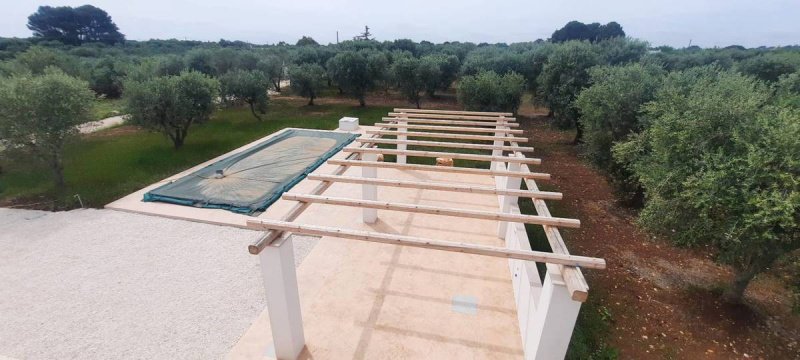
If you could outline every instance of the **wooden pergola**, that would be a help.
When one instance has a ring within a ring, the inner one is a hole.
[[[514,284],[526,358],[563,358],[581,303],[587,300],[589,288],[580,268],[605,269],[606,263],[603,259],[570,254],[559,231],[561,227],[578,228],[580,220],[552,216],[544,200],[562,200],[562,193],[541,191],[535,180],[548,180],[551,175],[532,171],[529,166],[541,164],[541,159],[525,157],[534,148],[519,145],[528,141],[511,113],[427,110],[396,108],[362,138],[342,151],[350,155],[345,159],[331,159],[326,162],[336,167],[328,174],[312,174],[307,178],[321,183],[307,193],[286,192],[281,199],[297,202],[280,220],[256,218],[247,221],[247,228],[266,231],[264,236],[249,246],[249,253],[261,255],[277,357],[295,358],[303,348],[304,341],[294,268],[285,263],[286,254],[281,254],[281,244],[289,240],[288,233],[331,237],[504,258],[508,258],[511,271],[534,285]],[[294,222],[312,203],[362,208],[363,223],[375,223],[378,217],[377,210],[429,214],[466,219],[494,220],[498,222],[497,236],[507,242],[505,248],[380,232],[362,231]],[[497,195],[498,211],[492,212],[457,208],[382,201],[378,200],[378,187],[400,188]],[[420,172],[434,172],[493,176],[495,186],[475,186],[432,181],[414,181],[378,178],[378,168]],[[408,164],[407,157],[438,158],[487,162],[489,168],[460,167]],[[541,225],[553,252],[531,251],[523,223]],[[359,198],[324,196],[325,191],[335,182],[362,185]],[[521,214],[516,202],[520,197],[532,199],[537,215]],[[547,263],[547,275],[543,284],[539,279],[533,262]],[[361,167],[361,176],[344,176],[345,171],[354,167]],[[380,155],[396,155],[396,162],[378,161]],[[409,150],[408,146],[443,149],[443,151]],[[475,150],[491,151],[491,155],[475,154]],[[487,144],[473,141],[492,141]],[[541,289],[534,286],[537,280]]]

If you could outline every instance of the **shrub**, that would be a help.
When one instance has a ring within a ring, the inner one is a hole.
[[[702,67],[668,75],[654,101],[644,106],[649,126],[629,141],[616,146],[614,150],[619,161],[630,164],[630,168],[640,180],[647,193],[647,203],[640,216],[642,224],[653,230],[669,234],[679,244],[713,246],[718,252],[719,260],[731,264],[735,271],[734,279],[724,294],[725,300],[739,303],[751,278],[770,266],[776,259],[800,247],[800,141],[800,113],[795,109],[782,109],[768,105],[772,93],[758,80],[732,72],[710,67]]]
[[[520,75],[512,72],[504,75],[499,75],[492,71],[486,71],[473,76],[465,76],[459,81],[458,90],[458,98],[465,110],[476,111],[506,111],[514,113],[518,111],[525,88],[525,79]]]
[[[744,74],[751,75],[765,81],[776,82],[781,76],[792,73],[798,70],[800,59],[791,57],[787,54],[771,53],[767,53],[762,55],[757,56],[741,61],[736,68]]]
[[[625,66],[601,66],[590,69],[591,86],[582,91],[576,99],[576,107],[580,112],[584,130],[585,153],[590,161],[611,176],[612,183],[625,202],[641,204],[642,199],[641,188],[636,180],[624,166],[613,159],[611,149],[614,143],[624,140],[630,135],[641,130],[641,106],[653,99],[664,75],[660,67],[653,65],[632,64]]]

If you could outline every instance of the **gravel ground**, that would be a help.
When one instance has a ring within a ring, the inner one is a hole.
[[[121,125],[125,122],[124,115],[120,115],[107,118],[78,125],[78,129],[80,133],[90,133],[116,126]]]
[[[104,210],[79,210],[55,213],[36,211],[0,209],[0,337],[0,358],[39,359],[207,359],[222,358],[264,308],[265,304],[257,257],[247,254],[246,244],[258,237],[258,233],[238,229]],[[296,255],[300,261],[316,243],[316,239],[303,237],[295,239]]]

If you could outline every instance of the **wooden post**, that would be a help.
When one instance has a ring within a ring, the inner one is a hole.
[[[305,343],[294,258],[292,238],[288,238],[283,241],[276,241],[262,250],[259,254],[263,282],[265,287],[268,311],[275,353],[278,359],[297,359],[304,348]]]
[[[406,119],[407,117],[406,113],[401,113],[400,118],[397,119],[397,123],[400,125],[407,125],[408,123]],[[407,161],[407,155],[397,155],[396,162],[400,164],[405,164]],[[402,143],[397,145],[397,150],[405,151],[407,148],[407,144]],[[408,128],[400,126],[397,130],[400,133],[404,133],[408,132]],[[399,140],[407,140],[407,135],[398,135],[397,138]]]
[[[519,190],[521,185],[521,178],[509,176],[510,177],[502,177],[501,182],[502,190]],[[516,204],[518,200],[518,196],[502,195],[500,198],[500,213],[510,213],[512,204]],[[498,223],[498,237],[505,240],[509,223],[502,221]],[[519,172],[522,164],[509,162],[508,165],[508,171],[512,171]]]
[[[547,264],[548,269],[541,292],[540,298],[527,324],[525,344],[525,359],[561,359],[565,357],[582,302],[572,300],[570,292],[567,288],[557,265]]]
[[[362,196],[363,200],[377,200],[377,185],[373,184],[362,184]],[[373,208],[364,208],[362,218],[364,223],[375,223],[377,220],[377,209]],[[362,167],[362,177],[367,178],[377,178],[377,168],[367,167]],[[364,161],[377,161],[378,153],[364,153],[360,155]]]

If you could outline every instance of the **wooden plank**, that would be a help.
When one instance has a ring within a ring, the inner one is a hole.
[[[523,134],[525,130],[515,129],[480,128],[470,127],[444,126],[428,125],[401,124],[385,123],[375,123],[374,127],[391,128],[401,128],[417,130],[433,130],[442,131],[465,132],[490,133],[509,134]]]
[[[342,152],[361,153],[375,153],[395,155],[401,155],[438,158],[438,157],[455,159],[497,162],[510,162],[530,164],[541,164],[541,159],[534,158],[499,156],[472,154],[441,152],[410,150],[403,150],[376,148],[344,148]]]
[[[492,187],[464,185],[441,182],[430,182],[410,181],[346,176],[310,174],[307,178],[311,180],[373,185],[406,188],[443,191],[484,194],[507,195],[519,197],[534,198],[548,200],[560,200],[564,197],[561,193],[555,192],[534,191],[517,189],[497,189]]]
[[[447,110],[424,109],[404,108],[394,108],[393,111],[396,112],[414,113],[429,114],[438,114],[461,115],[466,115],[489,116],[502,116],[509,117],[514,115],[512,113],[504,112],[485,112],[469,111]]]
[[[471,254],[495,257],[515,259],[570,266],[576,266],[595,269],[605,269],[605,259],[569,255],[563,255],[537,251],[515,250],[497,247],[459,242],[444,241],[403,235],[361,231],[311,225],[299,224],[283,221],[254,219],[246,221],[248,227],[257,230],[274,230],[314,236],[324,236],[397,245]]]
[[[440,147],[449,148],[488,150],[521,151],[530,152],[534,151],[534,147],[519,147],[499,145],[450,142],[425,141],[413,140],[407,140],[372,138],[358,138],[354,140],[361,143],[384,144],[403,144],[415,146]]]
[[[521,137],[507,136],[478,135],[450,133],[424,132],[405,132],[386,130],[366,130],[367,134],[400,136],[432,138],[451,139],[476,140],[497,141],[495,140],[506,141],[527,142],[528,138]]]
[[[580,227],[580,221],[576,219],[561,218],[514,214],[462,209],[448,208],[413,204],[395,203],[377,201],[342,198],[313,195],[308,195],[289,193],[284,193],[281,197],[285,200],[289,200],[313,203],[388,210],[393,211],[400,211],[412,213],[419,213],[488,220],[516,222],[564,227],[576,228]]]
[[[497,170],[457,167],[449,167],[429,165],[413,164],[401,164],[389,162],[377,162],[353,160],[345,160],[331,159],[326,162],[335,165],[343,165],[369,167],[386,168],[434,172],[454,173],[495,176],[505,176],[538,179],[539,180],[549,180],[551,176],[545,173],[523,172],[517,172],[502,170]]]
[[[382,121],[403,121],[409,123],[434,124],[451,125],[487,126],[496,126],[519,127],[519,123],[484,121],[470,121],[450,120],[428,119],[389,117],[383,117]]]

